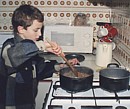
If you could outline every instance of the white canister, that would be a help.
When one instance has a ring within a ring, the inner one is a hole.
[[[112,43],[104,42],[98,42],[97,44],[96,57],[96,65],[103,67],[107,67],[108,64],[111,63],[112,57],[112,50],[113,46],[112,48]]]

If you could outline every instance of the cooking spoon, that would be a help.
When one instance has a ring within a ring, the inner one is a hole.
[[[60,55],[62,58],[71,69],[75,76],[78,77],[79,76],[77,71],[68,61],[65,57],[63,52],[61,52]],[[54,46],[48,38],[46,38],[46,41],[53,47]]]

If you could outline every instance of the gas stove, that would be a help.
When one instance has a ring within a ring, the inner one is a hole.
[[[65,90],[60,87],[60,81],[58,80],[53,80],[48,94],[46,96],[43,104],[43,108],[41,109],[130,109],[130,90],[128,90],[120,92],[115,93],[113,92],[109,92],[104,90],[99,87],[99,81],[93,81],[93,85],[92,88],[86,91],[80,92],[69,92]]]

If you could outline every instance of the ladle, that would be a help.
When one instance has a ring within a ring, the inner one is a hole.
[[[75,76],[78,77],[78,73],[76,69],[71,65],[65,57],[63,52],[61,52],[60,55],[62,58],[71,69]],[[46,38],[46,41],[53,47],[54,46],[48,38]]]

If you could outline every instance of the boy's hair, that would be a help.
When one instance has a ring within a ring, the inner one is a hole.
[[[39,22],[43,22],[44,21],[44,17],[42,13],[39,9],[35,7],[30,5],[25,4],[23,5],[22,5],[15,10],[12,17],[12,24],[14,32],[16,32],[17,34],[18,30],[17,27],[19,26],[23,26],[25,30],[26,28],[27,30],[27,27],[31,26],[34,20],[38,20]]]

